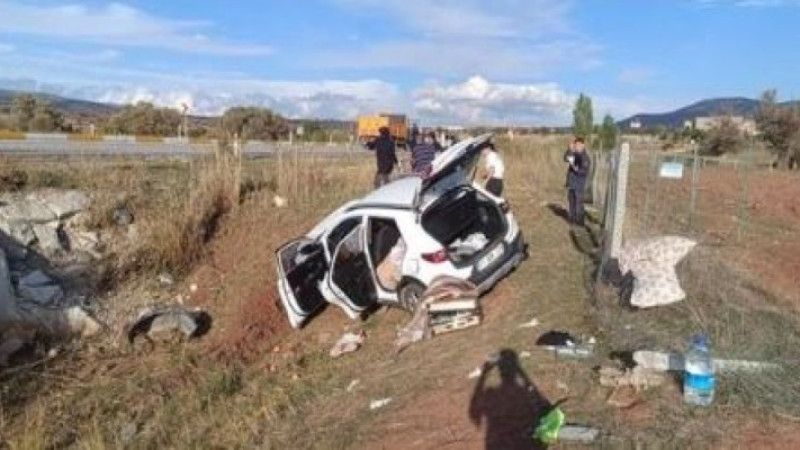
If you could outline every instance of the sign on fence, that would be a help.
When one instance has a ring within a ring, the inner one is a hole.
[[[684,165],[680,162],[663,162],[660,167],[659,175],[661,178],[678,179],[682,179],[683,175]]]

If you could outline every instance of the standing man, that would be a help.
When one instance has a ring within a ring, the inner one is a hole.
[[[435,136],[433,132],[429,132],[424,134],[422,142],[412,148],[412,169],[414,173],[425,177],[430,171],[431,165],[436,155],[435,140]]]
[[[374,150],[376,154],[377,170],[374,182],[374,186],[376,189],[388,183],[390,175],[394,168],[399,163],[395,151],[395,140],[391,137],[389,128],[382,126],[379,130],[379,137],[373,142],[371,146]]]
[[[584,138],[576,137],[571,147],[572,151],[568,152],[565,156],[566,161],[568,164],[567,183],[569,210],[569,219],[572,224],[583,226],[585,213],[583,204],[584,198],[584,192],[590,168],[591,162],[587,153]]]

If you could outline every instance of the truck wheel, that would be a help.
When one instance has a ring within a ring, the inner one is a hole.
[[[411,280],[405,283],[399,288],[398,293],[399,306],[412,314],[415,310],[417,305],[420,301],[425,291],[425,287],[420,282]]]

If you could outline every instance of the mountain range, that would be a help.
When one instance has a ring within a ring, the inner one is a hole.
[[[634,115],[617,123],[622,130],[629,129],[632,122],[638,121],[644,129],[657,127],[676,128],[682,128],[687,121],[692,121],[698,117],[705,117],[722,115],[726,114],[754,118],[758,111],[761,103],[757,100],[739,97],[719,98],[702,100],[685,107],[670,112],[660,113],[642,113]],[[800,101],[781,102],[781,106],[800,106]]]

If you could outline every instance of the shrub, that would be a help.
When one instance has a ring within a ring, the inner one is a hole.
[[[742,132],[729,116],[723,116],[715,127],[710,130],[705,138],[702,142],[699,150],[701,155],[712,156],[719,156],[728,153],[736,153],[740,150],[744,143],[744,137]]]

